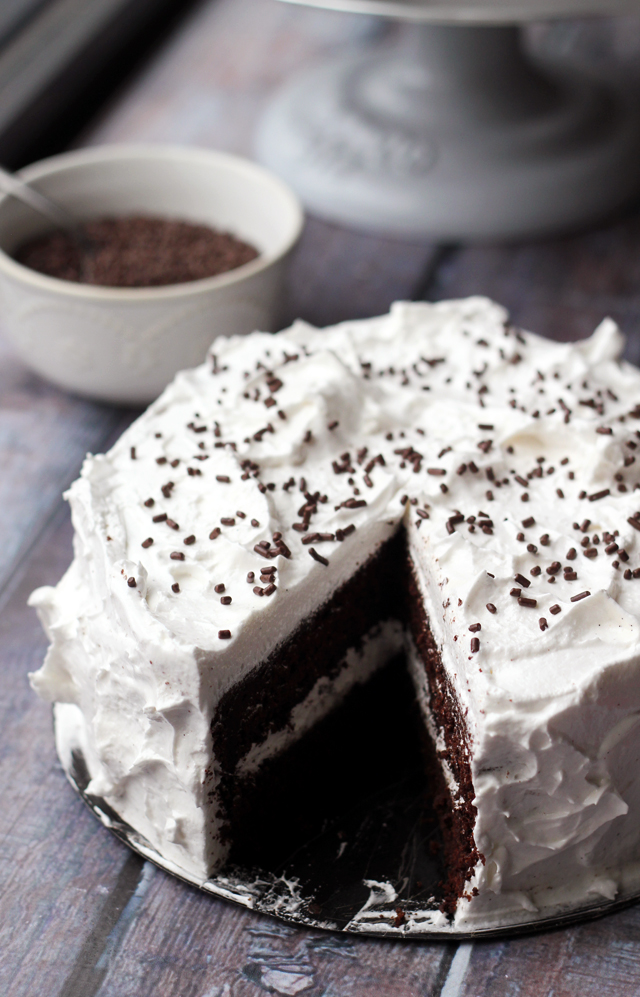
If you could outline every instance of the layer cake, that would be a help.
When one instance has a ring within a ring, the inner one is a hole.
[[[216,340],[204,365],[181,373],[106,455],[89,456],[68,494],[75,528],[75,558],[59,585],[36,590],[32,598],[52,643],[44,665],[31,679],[40,696],[57,703],[58,727],[78,730],[91,778],[88,792],[103,799],[166,859],[200,882],[227,863],[270,767],[380,669],[408,665],[431,748],[448,873],[436,916],[456,927],[516,923],[640,890],[640,593],[639,512],[640,372],[619,359],[624,340],[609,319],[586,342],[559,345],[513,328],[504,309],[482,298],[436,303],[396,303],[389,315],[318,330],[300,322],[282,333]]]

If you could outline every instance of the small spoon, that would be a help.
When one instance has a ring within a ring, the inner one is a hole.
[[[55,224],[56,227],[68,232],[82,251],[87,252],[93,248],[93,244],[82,230],[77,219],[65,209],[24,182],[11,173],[0,167],[0,190],[7,194],[20,200]]]

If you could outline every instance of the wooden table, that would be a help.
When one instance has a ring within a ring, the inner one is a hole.
[[[129,851],[97,823],[66,782],[54,752],[50,709],[32,694],[25,676],[41,664],[47,643],[26,598],[33,587],[57,581],[71,558],[71,528],[61,493],[76,476],[85,451],[104,451],[130,421],[134,413],[96,405],[66,395],[31,375],[0,338],[0,646],[3,693],[0,709],[0,994],[11,997],[254,997],[265,993],[321,997],[574,997],[623,997],[640,993],[640,905],[580,927],[518,939],[478,943],[390,943],[295,929],[209,897],[179,883]],[[618,222],[579,237],[531,245],[451,248],[363,235],[310,218],[293,265],[282,322],[299,314],[317,324],[383,312],[394,298],[432,298],[484,292],[509,306],[516,322],[556,338],[577,339],[589,333],[605,314],[612,315],[630,336],[629,358],[640,362],[640,218],[631,214]],[[299,67],[344,45],[358,44],[382,27],[369,19],[289,7],[270,0],[218,0],[200,6],[147,68],[126,86],[84,142],[143,140],[194,143],[249,154],[256,119],[276,85]]]

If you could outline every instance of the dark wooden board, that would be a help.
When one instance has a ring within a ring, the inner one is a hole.
[[[555,339],[574,340],[590,335],[604,317],[611,316],[628,336],[627,357],[636,364],[640,363],[640,218],[634,210],[629,217],[581,235],[521,245],[467,247],[449,250],[443,257],[437,273],[428,288],[427,297],[435,299],[481,293],[493,297],[509,309],[515,322],[523,327]]]
[[[0,339],[0,671],[4,688],[0,704],[0,994],[14,997],[257,997],[265,993],[336,997],[490,997],[630,997],[640,991],[640,906],[586,925],[531,937],[457,947],[448,943],[391,943],[296,929],[200,894],[133,855],[97,823],[65,780],[54,753],[50,708],[32,694],[25,675],[40,664],[47,644],[26,598],[34,586],[57,581],[71,557],[71,528],[60,494],[75,476],[86,450],[103,450],[130,420],[132,414],[67,396],[32,376]],[[357,233],[311,218],[293,262],[282,322],[299,315],[317,325],[383,311],[393,299],[484,293],[503,301],[521,324],[550,336],[572,339],[588,334],[603,316],[611,313],[631,336],[629,357],[640,360],[640,222],[632,217],[587,235],[524,246],[440,248]],[[374,20],[291,7],[271,0],[210,0],[195,11],[145,70],[132,80],[83,142],[146,140],[188,142],[250,155],[255,124],[272,91],[294,71],[348,44],[359,44],[383,28]]]

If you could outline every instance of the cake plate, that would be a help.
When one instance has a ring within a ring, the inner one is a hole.
[[[442,870],[438,858],[440,842],[438,827],[425,786],[418,745],[412,743],[410,718],[400,709],[395,726],[378,738],[379,754],[370,761],[383,776],[377,790],[359,792],[357,771],[350,773],[348,754],[341,773],[353,790],[353,803],[332,814],[312,838],[299,841],[290,854],[266,856],[258,866],[250,855],[203,882],[168,860],[100,798],[86,794],[90,776],[80,742],[79,727],[74,721],[75,706],[54,707],[57,751],[69,781],[96,817],[133,851],[179,879],[211,895],[303,927],[394,939],[497,937],[555,928],[597,917],[630,904],[640,896],[638,889],[626,891],[614,899],[571,908],[554,907],[535,918],[521,907],[462,926],[453,926],[439,908],[438,891]],[[286,837],[300,807],[299,786],[259,822],[262,829],[273,824]],[[315,787],[323,776],[319,767],[310,759],[309,783]]]
[[[637,157],[640,150],[638,99],[556,65],[543,65],[525,52],[520,25],[534,19],[640,11],[639,0],[374,0],[292,0],[314,6],[393,17],[411,22],[411,29],[394,42],[371,44],[304,71],[276,95],[259,125],[256,143],[257,158],[289,182],[312,212],[336,222],[410,236],[427,236],[443,240],[529,237],[579,227],[617,210],[640,191]]]

